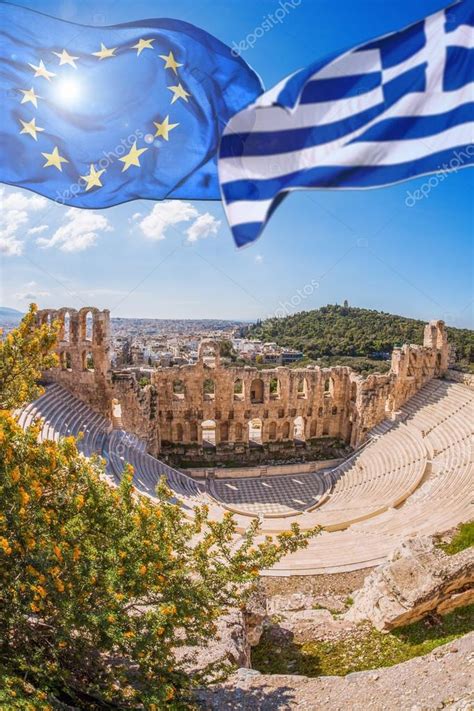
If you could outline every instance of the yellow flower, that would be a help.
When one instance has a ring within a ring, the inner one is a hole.
[[[148,569],[147,566],[148,565],[142,564],[139,569],[140,575],[142,575],[142,576],[146,574]]]
[[[36,541],[32,538],[28,538],[26,541],[26,545],[28,549],[32,549],[35,548],[36,544]]]
[[[30,496],[23,487],[20,487],[19,490],[20,498],[22,505],[23,506],[27,505],[30,499]]]
[[[81,553],[80,548],[79,550],[78,546],[75,546],[73,552],[73,558],[74,562],[77,562],[79,560]]]
[[[62,562],[63,558],[62,553],[60,548],[56,543],[53,548],[54,553],[56,556],[58,560]]]
[[[84,505],[85,500],[83,495],[82,494],[78,494],[80,495],[77,495],[75,500],[78,508],[81,509]]]
[[[38,594],[39,594],[41,598],[45,598],[47,594],[46,590],[40,585],[38,585],[33,588]]]
[[[135,633],[132,631],[128,631],[124,633],[124,637],[131,638],[135,637]]]
[[[111,614],[109,614],[107,618],[107,619],[109,623],[113,623],[117,620],[116,619],[115,615]]]
[[[7,539],[3,537],[0,537],[0,546],[3,550],[6,555],[10,555],[12,552],[12,548],[11,548]]]
[[[170,688],[167,693],[166,700],[169,701],[173,699],[175,694],[175,692],[173,688]]]
[[[11,472],[11,478],[13,482],[13,483],[17,483],[19,481],[20,477],[20,472],[18,467]]]
[[[39,612],[40,609],[39,606],[32,602],[30,605],[31,610],[35,613]]]
[[[65,587],[62,581],[58,579],[55,580],[55,585],[57,589],[60,593],[64,592]]]

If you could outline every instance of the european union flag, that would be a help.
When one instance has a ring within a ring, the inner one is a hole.
[[[2,182],[32,190],[64,204],[87,208],[101,208],[139,198],[220,199],[216,160],[220,136],[229,118],[254,100],[263,91],[259,78],[240,57],[233,55],[228,47],[206,32],[187,23],[170,19],[152,19],[108,27],[90,27],[63,21],[17,6],[5,3],[0,5],[1,89],[5,99],[0,132],[3,155],[0,178]]]

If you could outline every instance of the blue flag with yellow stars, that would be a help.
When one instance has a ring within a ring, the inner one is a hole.
[[[216,38],[191,24],[171,19],[153,19],[106,27],[89,27],[68,22],[3,2],[0,6],[0,82],[4,101],[0,130],[2,153],[0,181],[37,192],[60,203],[83,208],[101,208],[140,198],[221,199],[215,161],[220,137],[229,118],[253,101],[263,91],[259,78],[244,61]]]

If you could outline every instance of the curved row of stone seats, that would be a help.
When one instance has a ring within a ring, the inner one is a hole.
[[[474,473],[472,450],[472,418],[461,408],[472,401],[472,393],[467,388],[443,384],[443,388],[438,389],[438,399],[441,391],[449,401],[445,403],[439,398],[438,425],[430,431],[422,443],[435,439],[443,444],[442,451],[434,456],[427,478],[399,508],[391,508],[368,520],[352,525],[344,531],[329,533],[325,532],[309,542],[308,548],[288,556],[267,573],[273,575],[311,574],[343,571],[375,565],[381,562],[402,539],[414,535],[428,535],[451,528],[474,517],[473,491]],[[455,399],[461,406],[456,413],[451,406]],[[432,407],[434,389],[430,389],[429,407]],[[454,414],[446,419],[446,409],[450,409]],[[456,398],[452,397],[452,387],[457,389]],[[419,402],[420,414],[423,406]]]
[[[78,441],[78,449],[86,456],[101,453],[107,436],[109,424],[105,418],[91,409],[82,401],[57,384],[45,387],[45,393],[33,403],[27,404],[17,415],[19,423],[25,428],[32,424],[34,420],[41,418],[40,440],[52,439],[57,441],[59,437],[72,435],[77,438],[82,434]]]

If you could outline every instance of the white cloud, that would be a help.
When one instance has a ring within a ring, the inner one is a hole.
[[[255,257],[255,262],[258,263],[262,263],[263,261],[263,256],[259,254],[258,253]]]
[[[157,241],[165,239],[167,230],[182,222],[187,222],[199,216],[199,212],[191,203],[179,200],[169,200],[155,204],[150,214],[139,223],[140,228],[147,239]]]
[[[0,189],[0,203],[1,207],[0,228],[0,252],[10,256],[17,256],[23,253],[24,242],[19,233],[23,231],[30,219],[31,214],[42,210],[46,207],[47,203],[46,199],[36,195],[31,195],[21,192],[8,192],[4,189]]]
[[[18,300],[30,302],[36,302],[40,298],[50,296],[50,292],[38,288],[38,285],[34,280],[23,285],[22,290],[14,295]]]
[[[181,229],[177,226],[183,223],[193,222],[185,231],[188,242],[193,242],[217,233],[221,223],[209,213],[201,214],[197,208],[189,202],[178,200],[168,200],[155,204],[151,212],[139,222],[139,227],[147,239],[158,241],[163,240],[172,229],[182,235]]]
[[[40,234],[49,229],[49,225],[44,224],[32,228],[28,230],[28,235],[31,235]]]
[[[222,222],[218,220],[208,212],[200,215],[186,231],[188,242],[194,242],[212,235],[216,235]]]
[[[41,237],[37,239],[37,244],[44,249],[55,247],[65,252],[76,252],[85,250],[95,245],[100,233],[107,232],[113,230],[107,218],[99,214],[89,210],[84,210],[77,208],[71,208],[65,214],[66,222],[56,230],[52,237],[46,238]]]

